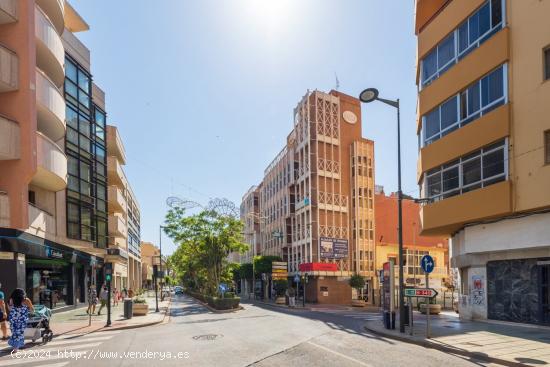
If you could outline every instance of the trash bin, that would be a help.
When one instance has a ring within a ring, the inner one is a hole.
[[[383,320],[384,326],[386,329],[390,329],[391,328],[390,313],[389,311],[384,311],[383,316]]]
[[[132,309],[133,307],[133,303],[132,299],[128,299],[130,298],[124,300],[124,318],[128,319],[132,318],[133,313]]]

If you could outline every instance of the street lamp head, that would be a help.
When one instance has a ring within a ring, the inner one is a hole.
[[[375,88],[369,88],[364,90],[360,93],[359,98],[363,103],[369,103],[377,99],[379,94],[378,90]]]

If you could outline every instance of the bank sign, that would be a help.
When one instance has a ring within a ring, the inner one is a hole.
[[[348,256],[348,239],[339,239],[335,238],[321,237],[320,240],[320,258],[338,259],[347,258]]]

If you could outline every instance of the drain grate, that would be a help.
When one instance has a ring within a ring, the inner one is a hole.
[[[201,335],[193,336],[192,338],[195,340],[204,340],[209,341],[218,339],[223,337],[223,335],[219,334],[204,334],[206,335]]]

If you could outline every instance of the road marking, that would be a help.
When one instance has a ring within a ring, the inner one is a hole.
[[[112,338],[114,336],[106,336],[102,337],[82,338],[78,338],[74,340],[67,339],[49,342],[43,346],[52,346],[70,344],[84,343],[107,340]]]
[[[92,334],[95,336],[111,335],[112,336],[121,332],[123,330],[114,330],[112,331],[96,331],[84,333],[76,334],[65,334],[58,336],[54,336],[53,340],[72,339],[72,338],[76,339],[80,337],[84,337]]]
[[[370,365],[365,363],[361,361],[343,354],[323,346],[310,341],[307,342],[307,343],[314,346],[318,348],[326,351],[356,363],[362,366],[370,367]]]

